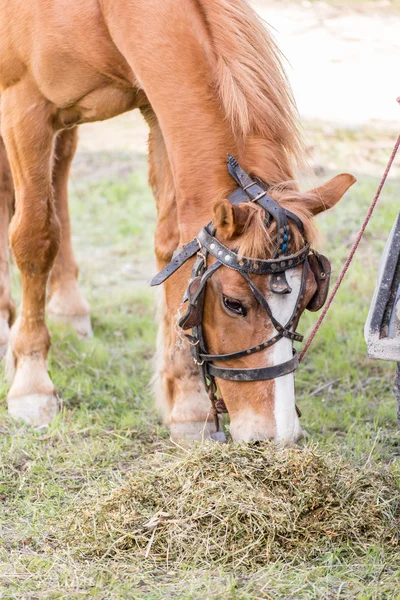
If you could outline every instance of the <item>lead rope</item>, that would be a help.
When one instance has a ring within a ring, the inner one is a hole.
[[[352,261],[359,244],[372,215],[393,163],[400,145],[400,134],[394,146],[394,147],[386,168],[375,195],[372,203],[367,213],[360,230],[337,280],[327,301],[324,308],[307,341],[299,356],[299,362],[302,361],[313,341],[315,336],[319,329],[326,315]]]

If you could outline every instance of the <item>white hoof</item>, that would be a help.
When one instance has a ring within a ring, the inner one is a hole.
[[[78,336],[82,339],[90,339],[93,335],[93,330],[92,330],[90,314],[78,316],[74,315],[68,315],[53,313],[49,311],[49,319],[55,323],[60,323],[69,327],[75,330]]]
[[[7,351],[9,341],[10,333],[10,329],[8,321],[2,318],[0,318],[0,359],[1,361],[4,357]]]
[[[225,433],[222,431],[217,431],[219,432],[211,433],[211,436],[210,436],[213,441],[220,443],[226,443],[227,441],[227,439]]]
[[[194,441],[213,440],[219,442],[226,442],[226,438],[224,432],[217,432],[214,423],[210,422],[186,422],[182,423],[171,423],[169,426],[171,437],[175,441],[183,440],[188,441]]]
[[[8,398],[8,412],[14,419],[22,421],[27,424],[38,427],[47,425],[51,423],[59,410],[59,400],[56,395],[35,394],[24,396],[17,398]]]

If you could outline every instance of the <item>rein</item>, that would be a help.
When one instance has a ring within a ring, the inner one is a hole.
[[[397,139],[383,175],[379,184],[373,200],[368,210],[356,239],[350,251],[324,308],[318,320],[312,330],[307,340],[305,345],[300,354],[299,363],[302,361],[313,341],[331,305],[342,282],[352,261],[357,250],[363,235],[370,220],[379,198],[397,153],[400,146],[400,134]]]
[[[151,286],[159,285],[165,281],[188,260],[196,255],[189,282],[183,300],[187,305],[187,312],[179,319],[179,326],[185,330],[191,329],[191,335],[186,334],[194,362],[198,365],[202,380],[210,399],[217,432],[221,431],[218,416],[222,412],[227,412],[223,399],[218,397],[215,378],[241,382],[271,380],[294,372],[299,364],[297,352],[293,349],[293,358],[283,363],[267,367],[251,368],[230,368],[222,366],[214,366],[214,362],[238,359],[264,350],[271,347],[283,338],[301,342],[304,337],[295,331],[301,309],[303,308],[308,270],[313,272],[318,285],[317,291],[307,306],[310,310],[319,310],[324,303],[328,292],[330,269],[329,261],[312,250],[305,239],[303,249],[294,254],[290,253],[291,237],[290,222],[294,222],[304,237],[304,227],[298,216],[280,206],[267,194],[268,186],[261,181],[252,179],[240,166],[232,156],[228,155],[228,171],[239,187],[227,198],[234,205],[250,202],[258,203],[264,209],[266,228],[276,221],[278,234],[277,246],[272,259],[256,259],[238,256],[237,252],[228,248],[215,237],[216,230],[212,223],[203,227],[195,238],[176,253],[169,264],[152,279]],[[247,349],[227,354],[209,354],[203,328],[203,313],[206,285],[209,279],[223,266],[235,270],[246,280],[256,300],[268,316],[276,332],[272,338]],[[270,290],[276,294],[287,294],[292,291],[286,279],[285,272],[300,265],[303,267],[300,287],[293,312],[288,321],[282,325],[274,316],[267,300],[251,278],[251,274],[270,275]],[[210,254],[217,260],[208,267],[208,258]]]

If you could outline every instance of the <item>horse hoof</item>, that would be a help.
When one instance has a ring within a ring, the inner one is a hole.
[[[46,426],[51,423],[60,409],[58,397],[54,395],[40,394],[34,394],[13,398],[8,399],[8,414],[15,419],[36,427]]]
[[[92,330],[90,314],[84,315],[68,315],[53,313],[49,312],[49,318],[55,323],[60,323],[67,326],[72,328],[77,334],[80,339],[90,339],[93,335],[93,330]]]
[[[226,443],[227,441],[227,439],[225,434],[223,431],[219,431],[214,433],[213,434],[212,432],[210,436],[213,441],[220,443]]]
[[[1,319],[0,322],[0,360],[2,360],[6,354],[8,346],[9,339],[10,333],[10,328],[8,322],[8,321]]]

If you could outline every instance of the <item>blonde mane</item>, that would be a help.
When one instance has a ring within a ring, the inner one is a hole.
[[[237,140],[258,146],[273,166],[275,174],[270,183],[293,177],[290,167],[291,163],[303,164],[305,154],[303,140],[299,130],[297,110],[290,86],[282,64],[282,55],[269,32],[246,0],[193,0],[204,24],[209,45],[206,49],[214,76],[214,85],[227,119]],[[236,241],[240,256],[271,258],[276,246],[276,228],[274,223],[267,231],[265,224],[265,214],[262,208],[252,203],[247,203],[248,218],[241,235]],[[305,196],[298,191],[296,181],[286,181],[270,188],[269,192],[277,203],[295,213],[303,222],[306,240],[311,243],[315,241],[316,233],[311,215],[304,206]],[[291,251],[296,253],[303,245],[305,240],[294,225],[292,229]],[[254,165],[252,175],[263,178],[263,173]]]
[[[268,230],[265,225],[265,213],[262,207],[254,203],[249,202],[245,206],[248,213],[248,217],[242,232],[236,243],[239,255],[254,258],[271,258],[276,247],[277,243],[277,234],[275,221]],[[268,192],[278,204],[296,214],[302,221],[304,228],[304,239],[296,226],[291,226],[291,235],[292,237],[290,247],[292,254],[298,251],[303,247],[305,239],[310,244],[315,244],[317,235],[313,219],[304,202],[307,198],[307,194],[301,193],[293,187],[293,182],[287,182],[276,186],[271,187]]]
[[[282,55],[272,37],[246,0],[194,0],[204,22],[211,44],[211,48],[208,53],[211,59],[216,89],[228,121],[235,136],[243,138],[254,134],[274,142],[284,149],[295,162],[302,162],[303,142],[298,126],[298,115],[291,89],[282,65]]]

